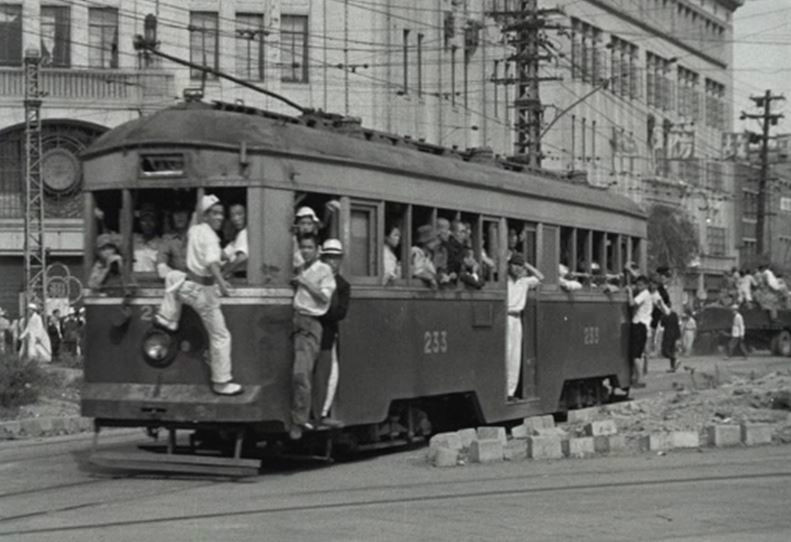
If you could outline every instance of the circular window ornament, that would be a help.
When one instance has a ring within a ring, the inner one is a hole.
[[[45,187],[48,191],[59,194],[62,194],[71,190],[77,185],[80,173],[80,167],[76,156],[66,149],[56,148],[45,152],[41,164],[42,179]]]

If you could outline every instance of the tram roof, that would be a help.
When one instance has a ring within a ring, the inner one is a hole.
[[[343,160],[381,169],[387,169],[440,180],[450,179],[538,197],[578,203],[640,217],[645,214],[636,203],[629,199],[598,188],[571,182],[552,172],[531,170],[519,164],[492,160],[485,162],[467,161],[470,154],[358,127],[346,128],[346,118],[335,115],[319,115],[299,118],[228,104],[184,103],[123,124],[102,135],[82,154],[83,160],[130,148],[157,147],[202,147],[238,151],[244,143],[249,154],[266,153]]]

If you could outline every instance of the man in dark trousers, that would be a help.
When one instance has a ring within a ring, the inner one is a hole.
[[[350,285],[340,274],[340,267],[343,256],[343,248],[341,242],[336,239],[328,239],[323,243],[321,255],[323,261],[332,268],[336,284],[336,288],[332,295],[330,307],[326,313],[319,318],[322,328],[321,351],[314,371],[313,404],[322,426],[329,427],[341,427],[342,423],[330,417],[330,411],[337,388],[339,372],[338,359],[338,336],[339,322],[345,318],[348,310],[350,299]]]

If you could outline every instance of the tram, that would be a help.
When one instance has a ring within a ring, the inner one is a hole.
[[[237,104],[189,101],[119,126],[105,134],[83,153],[85,246],[94,248],[99,230],[119,232],[125,280],[121,286],[96,287],[86,292],[87,325],[82,413],[96,420],[96,426],[134,426],[196,431],[196,435],[235,435],[237,459],[243,442],[283,441],[290,427],[293,221],[297,206],[309,206],[319,212],[335,201],[335,232],[347,249],[341,272],[353,286],[349,314],[340,327],[340,382],[332,415],[345,425],[332,438],[351,446],[380,446],[425,437],[436,429],[497,423],[604,402],[609,389],[630,387],[626,291],[604,286],[630,260],[645,268],[646,220],[636,203],[612,193],[475,151],[457,151],[364,128],[354,119],[313,112],[294,118]],[[133,271],[133,237],[139,233],[140,209],[155,207],[161,229],[179,201],[191,205],[208,193],[246,206],[250,256],[243,276],[232,278],[233,290],[221,303],[232,338],[233,374],[245,393],[229,398],[210,391],[207,336],[197,315],[185,306],[178,334],[163,343],[170,349],[164,361],[150,357],[146,344],[159,334],[151,321],[164,292],[157,274]],[[409,250],[421,225],[435,223],[440,217],[470,223],[475,254],[487,254],[494,264],[482,289],[430,288],[411,276]],[[516,400],[507,401],[505,363],[507,251],[516,249],[546,275],[542,286],[530,294],[524,317],[523,365]],[[384,284],[382,252],[387,231],[395,225],[401,230],[401,278]],[[583,289],[569,293],[559,287],[559,263],[588,277]],[[86,274],[94,264],[93,250],[85,250]]]

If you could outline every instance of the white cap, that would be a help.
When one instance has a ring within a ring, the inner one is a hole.
[[[321,250],[321,255],[343,255],[343,247],[341,241],[337,239],[327,239],[323,244]]]
[[[207,211],[213,206],[220,203],[220,199],[216,195],[212,194],[208,194],[203,196],[200,203],[200,209],[201,213],[205,213]]]
[[[305,206],[298,209],[296,213],[295,218],[297,219],[305,217],[309,217],[315,222],[319,222],[319,220],[312,208]]]
[[[34,302],[30,302],[29,304],[28,302],[27,308],[31,310],[38,310],[38,305]]]

